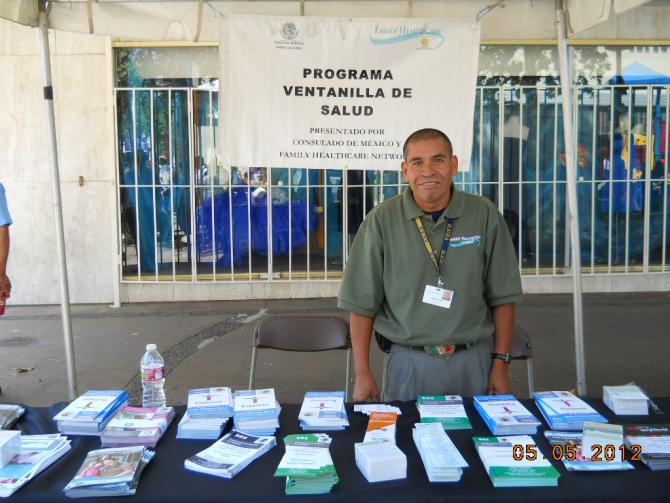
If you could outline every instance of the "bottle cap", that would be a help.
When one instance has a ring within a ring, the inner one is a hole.
[[[149,351],[155,350],[157,349],[157,345],[155,344],[147,344],[146,346],[146,350]]]

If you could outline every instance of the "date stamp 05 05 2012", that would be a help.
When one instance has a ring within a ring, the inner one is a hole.
[[[590,461],[601,461],[610,462],[617,459],[617,448],[621,453],[621,460],[640,461],[641,446],[637,444],[630,445],[630,455],[624,445],[616,446],[610,444],[602,445],[597,444],[593,446],[593,454]],[[580,449],[574,444],[568,443],[564,445],[557,444],[552,447],[551,458],[555,461],[582,461],[587,460],[582,457]],[[516,443],[513,447],[513,457],[515,461],[523,461],[521,460],[534,461],[540,455],[543,459],[547,458],[539,452],[536,445],[532,444],[524,445]]]

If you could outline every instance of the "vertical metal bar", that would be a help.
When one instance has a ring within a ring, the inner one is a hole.
[[[518,174],[518,227],[517,231],[518,237],[518,260],[519,270],[521,271],[522,267],[523,249],[522,212],[523,184],[522,162],[523,158],[523,107],[524,89],[520,87],[519,108],[519,151]]]
[[[653,152],[653,138],[652,111],[653,91],[652,86],[648,85],[646,91],[647,102],[646,111],[646,131],[645,166],[644,214],[643,243],[643,273],[649,273],[650,221],[651,193],[651,160]]]
[[[120,301],[119,282],[123,281],[122,261],[121,257],[122,253],[121,234],[122,236],[122,221],[120,213],[121,207],[121,186],[125,182],[119,177],[120,159],[118,154],[119,142],[119,137],[118,98],[119,91],[115,89],[113,94],[114,98],[113,110],[114,120],[115,153],[116,163],[116,172],[115,174],[117,199],[116,206],[117,217],[116,215],[118,239],[116,245],[115,256],[116,267],[118,276],[116,277],[117,282],[115,285],[115,301],[112,307],[116,308],[120,308]]]
[[[306,185],[306,200],[307,204],[306,219],[307,239],[306,270],[306,280],[310,282],[311,276],[311,268],[310,270],[311,262],[311,244],[312,232],[309,228],[310,218],[310,193],[311,189],[310,182],[310,172],[309,168],[304,168],[306,179],[305,181]]]
[[[74,400],[78,393],[75,363],[74,346],[70,313],[69,287],[67,273],[67,260],[64,235],[57,142],[53,98],[52,79],[48,33],[48,21],[44,3],[39,1],[39,36],[41,48],[41,64],[42,70],[46,124],[48,135],[49,163],[51,171],[51,178],[52,198],[56,228],[58,262],[59,266],[61,302],[61,312],[68,382],[68,396],[70,400]]]
[[[169,132],[168,136],[169,152],[169,170],[170,188],[169,192],[170,196],[170,219],[171,249],[172,271],[172,283],[176,282],[176,263],[174,223],[174,179],[173,174],[174,168],[173,145],[172,116],[172,102],[173,90],[168,90],[168,122]]]
[[[633,165],[634,157],[632,156],[630,139],[632,135],[632,117],[634,96],[632,87],[629,85],[628,90],[629,102],[628,106],[627,129],[624,141],[626,142],[628,157],[628,161],[626,175],[626,207],[625,234],[624,269],[625,273],[629,273],[629,250],[630,228],[630,203],[632,186],[631,181],[633,169]]]
[[[485,88],[480,88],[480,92],[479,115],[480,113],[479,122],[479,195],[483,195],[483,145],[484,141],[483,134],[483,125],[484,117],[483,113],[484,109],[483,104],[483,95],[485,91]]]
[[[664,169],[663,178],[663,211],[662,220],[663,224],[662,231],[662,247],[661,270],[666,271],[666,259],[667,247],[666,243],[667,235],[667,213],[668,185],[669,181],[668,176],[668,167],[669,155],[668,151],[670,146],[669,136],[670,138],[670,129],[668,128],[668,124],[670,117],[670,87],[666,87],[666,107],[665,120],[666,124]]]
[[[343,169],[341,205],[342,209],[342,269],[346,263],[348,258],[348,238],[349,234],[348,227],[348,171],[348,167]],[[365,215],[366,192],[364,192],[363,197],[364,210],[363,214]],[[367,179],[367,170],[363,170],[364,181]]]
[[[614,127],[614,107],[615,105],[614,96],[616,89],[615,87],[610,87],[610,119],[609,142],[609,189],[608,212],[608,274],[612,274],[612,239],[613,207],[614,190],[613,179],[613,167]],[[615,229],[615,234],[618,234],[618,229]],[[619,223],[616,221],[615,225]]]
[[[210,189],[211,205],[211,222],[212,244],[212,261],[213,281],[217,282],[217,268],[218,254],[216,238],[216,224],[214,207],[215,203],[214,176],[214,169],[208,169],[208,173]],[[209,91],[209,122],[212,145],[214,148],[216,145],[216,135],[214,134],[213,113],[213,91]]]
[[[267,238],[268,260],[267,262],[268,280],[272,281],[274,273],[273,246],[273,232],[274,234],[273,224],[272,188],[271,177],[268,180],[268,171],[272,168],[266,168],[266,178],[265,182],[266,186],[266,212],[268,225],[267,234],[266,232]]]
[[[324,281],[328,276],[328,230],[329,226],[328,215],[328,177],[327,175],[328,171],[324,169],[324,183],[322,188],[323,192],[324,225]]]
[[[535,120],[535,274],[540,275],[540,109],[540,90],[536,88],[536,104],[537,110]],[[545,89],[542,93],[546,106],[547,92]]]
[[[578,393],[583,396],[586,392],[585,359],[584,351],[581,276],[581,259],[579,235],[579,219],[576,190],[576,175],[574,150],[576,143],[573,137],[571,96],[570,92],[571,78],[567,41],[565,15],[563,1],[559,0],[556,4],[556,9],[560,79],[562,91],[563,120],[567,167],[566,172],[567,194],[568,206],[570,210],[570,233],[572,237],[572,258],[573,272],[572,276],[573,284],[574,326],[577,387]]]
[[[195,193],[196,175],[194,171],[195,163],[195,149],[194,104],[193,94],[194,90],[190,89],[187,91],[188,105],[187,115],[188,119],[189,157],[189,177],[190,209],[191,233],[190,245],[191,251],[190,255],[191,269],[191,282],[197,282],[197,260],[196,249],[197,232],[195,218]]]
[[[133,89],[132,110],[133,134],[133,157],[135,180],[135,185],[134,189],[135,195],[135,218],[136,222],[135,237],[138,278],[139,282],[142,280],[141,267],[141,252],[140,233],[139,214],[140,210],[139,201],[138,163],[137,140],[137,128],[136,105],[136,91]]]
[[[595,212],[596,202],[595,186],[596,174],[595,167],[596,155],[597,121],[598,121],[597,110],[597,105],[599,102],[600,91],[592,86],[593,105],[592,120],[592,137],[591,160],[591,230],[590,237],[591,245],[590,249],[591,267],[591,273],[595,273],[595,240],[596,216]]]
[[[154,119],[154,91],[153,88],[150,92],[150,136],[151,140],[150,147],[150,157],[152,169],[152,193],[153,201],[152,205],[153,209],[153,219],[154,231],[153,235],[154,239],[154,248],[155,280],[157,283],[159,279],[158,270],[158,261],[159,253],[158,249],[157,232],[158,232],[156,210],[156,165],[154,152],[155,142]]]
[[[233,193],[233,169],[231,165],[228,175],[228,207],[229,205],[228,224],[229,239],[230,267],[231,281],[235,282],[234,250],[233,243],[233,207],[232,203]],[[250,239],[250,236],[247,237]]]
[[[569,164],[567,160],[568,150],[565,146],[566,160],[566,200],[564,220],[564,265],[565,269],[571,269],[575,272],[575,264],[571,262],[570,258],[571,244],[573,238],[570,231],[570,199],[568,196],[568,191],[569,187],[567,182],[568,178],[567,171]],[[573,157],[572,165],[573,167],[573,173],[575,180],[575,195],[578,181],[576,177],[577,171],[577,164],[578,134],[580,125],[578,118],[579,117],[578,110],[579,104],[577,98],[577,87],[575,86],[570,89],[572,96],[570,109],[572,116],[573,131],[578,132],[574,134]],[[579,207],[577,202],[577,206],[572,211],[577,215],[579,211]],[[579,228],[575,239],[580,239]],[[580,259],[580,264],[578,273],[581,274],[581,256]]]
[[[505,92],[504,93],[505,85],[499,87],[499,102],[498,111],[499,115],[498,128],[498,148],[499,146],[498,155],[498,210],[502,213],[504,210],[504,182],[505,184],[504,175],[504,114]]]
[[[292,168],[286,168],[287,172],[287,181],[288,199],[289,221],[289,254],[288,259],[289,263],[288,280],[290,281],[293,279],[292,268],[293,248],[292,235],[293,226],[292,213],[292,190]],[[307,208],[307,213],[309,212],[309,208]],[[305,231],[308,231],[307,226]]]
[[[552,202],[552,274],[556,276],[557,250],[557,238],[556,234],[557,230],[556,220],[557,216],[557,207],[556,203],[557,197],[557,161],[556,163],[557,155],[558,129],[558,88],[554,88],[554,120],[553,143],[553,153],[552,157],[553,161],[553,180],[552,189],[553,193]]]
[[[250,167],[247,167],[247,179],[246,188],[247,204],[246,208],[247,212],[247,228],[248,244],[247,242],[248,250],[248,280],[251,281],[252,277],[252,245],[251,247],[252,238],[251,231],[252,233],[251,224],[251,184],[250,186],[251,178]]]

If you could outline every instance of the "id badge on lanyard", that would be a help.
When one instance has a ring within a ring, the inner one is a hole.
[[[425,286],[422,302],[443,308],[449,309],[453,300],[454,292],[444,287],[442,276],[441,268],[445,260],[447,252],[453,232],[454,223],[455,219],[448,219],[442,246],[438,260],[429,241],[420,217],[416,217],[415,221],[427,252],[436,270],[437,276],[437,286],[429,285]]]

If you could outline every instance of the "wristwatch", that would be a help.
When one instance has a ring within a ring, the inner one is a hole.
[[[499,359],[508,364],[512,361],[512,355],[508,353],[504,353],[506,354],[493,352],[491,354],[491,358],[494,359]]]

